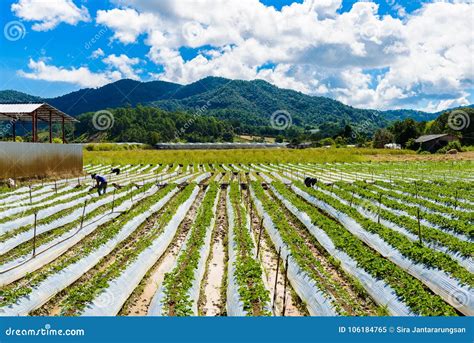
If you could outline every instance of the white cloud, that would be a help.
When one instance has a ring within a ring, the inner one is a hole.
[[[84,87],[99,87],[122,78],[122,74],[117,71],[102,73],[95,73],[90,71],[87,67],[73,68],[55,67],[57,66],[49,65],[43,60],[36,61],[30,58],[28,65],[30,71],[27,72],[23,71],[18,72],[19,75],[26,78],[36,80],[42,80],[54,82],[63,82],[75,84]]]
[[[97,15],[96,22],[99,24],[104,24],[115,31],[114,38],[126,44],[135,42],[139,35],[147,31],[146,29],[155,25],[155,17],[151,14],[141,14],[132,9],[113,9],[106,11],[101,10],[97,11]]]
[[[380,15],[378,5],[371,1],[356,2],[349,11],[338,13],[342,0],[305,0],[301,3],[294,3],[279,10],[266,6],[257,0],[162,0],[158,1],[136,0],[114,0],[118,8],[97,11],[96,22],[113,30],[113,39],[126,45],[142,42],[149,47],[147,58],[157,65],[156,70],[147,71],[154,78],[183,83],[189,83],[210,75],[239,79],[264,79],[280,87],[295,89],[310,94],[329,96],[358,107],[385,108],[410,107],[435,109],[467,102],[474,82],[472,18],[474,7],[471,2],[463,0],[439,1],[423,4],[420,10],[409,13],[394,0],[389,3],[398,16]],[[140,59],[113,54],[103,59],[109,72],[138,80]],[[182,47],[196,48],[198,52],[194,58],[187,60],[180,53]],[[98,49],[96,58],[105,54]],[[40,25],[49,21],[38,19]]]
[[[466,98],[466,90],[471,89],[474,81],[474,61],[471,56],[474,49],[474,41],[471,29],[472,21],[469,14],[473,12],[473,6],[465,4],[454,5],[447,3],[439,2],[424,6],[420,11],[410,16],[404,28],[404,32],[408,54],[399,57],[395,62],[390,65],[390,69],[378,84],[376,90],[380,102],[385,101],[390,105],[397,105],[401,107],[422,97],[430,100],[434,107],[441,107],[456,103],[465,104]],[[398,91],[394,92],[395,87]]]
[[[96,49],[96,50],[92,52],[91,57],[91,58],[96,59],[105,55],[104,51],[100,48]]]
[[[122,54],[119,56],[113,54],[103,59],[103,62],[107,64],[111,69],[117,69],[121,73],[124,78],[128,78],[137,80],[140,79],[137,73],[138,71],[134,70],[134,66],[140,63],[139,58],[129,58],[126,54]]]
[[[431,102],[424,108],[425,111],[432,112],[439,112],[447,109],[452,108],[469,105],[470,104],[466,97],[461,97],[457,99],[455,99],[443,100],[437,103]],[[467,92],[463,95],[468,96]]]
[[[36,22],[32,27],[33,30],[40,31],[47,31],[52,29],[63,22],[71,25],[75,25],[81,21],[89,21],[90,17],[87,8],[83,6],[77,7],[72,0],[50,0],[46,1],[30,0],[20,0],[10,6],[15,15],[24,20]]]
[[[137,75],[143,71],[134,67],[140,63],[140,58],[131,58],[124,54],[118,55],[112,54],[101,60],[107,65],[107,70],[103,72],[93,72],[87,67],[71,68],[67,68],[60,66],[56,66],[48,63],[49,59],[45,58],[38,60],[30,59],[28,65],[29,71],[20,70],[17,75],[27,78],[37,80],[42,80],[54,82],[64,82],[74,84],[83,87],[99,87],[104,85],[124,78],[128,78],[138,80],[141,78]],[[98,57],[103,55],[103,51],[100,48],[92,53]]]
[[[375,96],[373,90],[357,91],[361,98],[354,98],[348,94],[356,88],[347,81],[342,82],[345,73],[357,73],[366,79],[362,69],[382,68],[393,62],[400,55],[407,54],[403,22],[397,18],[377,16],[378,6],[371,2],[356,3],[350,12],[339,14],[335,11],[342,5],[340,0],[306,1],[283,7],[281,11],[265,6],[257,0],[230,1],[222,0],[199,0],[192,5],[189,1],[170,1],[151,2],[142,0],[117,1],[122,7],[107,11],[98,11],[97,22],[114,29],[114,38],[125,44],[135,43],[140,35],[144,35],[144,43],[150,46],[148,57],[163,69],[161,79],[183,83],[189,83],[209,75],[241,79],[262,78],[281,87],[286,87],[312,94],[321,94],[338,98],[353,104],[365,105],[374,102],[369,95]],[[184,46],[195,48],[211,45],[191,60],[185,61],[178,50]],[[259,69],[263,64],[274,64],[275,68]],[[331,83],[344,83],[346,88]],[[369,87],[371,83],[364,83],[364,87]]]

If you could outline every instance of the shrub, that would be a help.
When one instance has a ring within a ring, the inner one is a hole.
[[[451,142],[450,142],[445,146],[436,151],[438,152],[436,153],[444,154],[448,151],[454,149],[460,152],[464,151],[464,149],[462,147],[460,142],[458,141],[453,141]]]
[[[429,151],[419,150],[416,152],[421,155],[430,155],[431,153]]]

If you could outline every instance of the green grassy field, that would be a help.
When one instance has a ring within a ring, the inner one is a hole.
[[[313,149],[296,150],[288,149],[252,149],[230,150],[142,150],[100,151],[84,151],[84,164],[111,164],[170,163],[262,163],[309,162],[352,162],[373,160],[377,156],[381,155],[390,156],[400,156],[415,155],[414,151],[406,150],[392,150],[353,148],[317,148]]]

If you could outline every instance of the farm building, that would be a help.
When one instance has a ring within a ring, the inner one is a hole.
[[[2,130],[2,138],[10,137],[12,142],[4,141],[0,142],[0,179],[13,178],[42,177],[50,175],[75,175],[82,172],[82,146],[74,144],[53,144],[53,125],[58,123],[61,128],[61,138],[63,143],[67,143],[65,135],[65,123],[77,123],[76,119],[46,103],[23,103],[21,104],[0,104],[0,121],[4,124]],[[16,142],[18,124],[31,130],[31,142]],[[49,130],[49,143],[39,143],[38,134],[38,128],[40,123],[47,125]]]
[[[435,134],[431,135],[427,135],[421,136],[415,140],[415,143],[418,144],[421,149],[425,151],[434,152],[443,147],[452,141],[458,140],[458,138],[451,134]]]
[[[287,146],[286,143],[158,143],[154,146],[158,149],[165,150],[186,150],[190,149],[193,150],[223,149],[256,149],[279,148],[284,148]]]

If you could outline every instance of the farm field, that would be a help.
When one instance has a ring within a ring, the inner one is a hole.
[[[44,182],[0,192],[0,316],[238,316],[474,316],[474,164],[470,161],[367,162],[361,161],[322,163],[297,162],[187,163],[130,163],[105,160],[102,164],[85,163],[83,177]],[[100,198],[92,187],[91,172],[107,176],[108,192]],[[120,168],[120,174],[111,174],[112,168]]]
[[[404,162],[408,161],[417,162],[470,161],[474,160],[474,151],[463,152],[453,155],[435,154],[429,155],[417,154],[411,150],[370,149],[366,148],[323,148],[297,149],[246,149],[224,150],[154,150],[150,149],[122,150],[106,150],[115,148],[107,144],[98,144],[98,150],[91,151],[84,149],[84,164],[145,164],[149,163],[158,164],[170,164],[178,162],[184,164],[193,164],[272,163],[336,163],[359,162]]]
[[[424,155],[416,155],[414,151],[406,150],[373,149],[363,148],[324,148],[298,149],[244,149],[222,150],[169,150],[137,149],[132,152],[125,150],[109,150],[101,151],[100,149],[117,148],[106,144],[99,144],[96,150],[91,151],[84,149],[84,164],[129,164],[156,163],[169,164],[173,163],[196,164],[266,163],[307,163],[362,162],[377,158],[393,159],[409,157],[409,156],[418,157]],[[440,157],[451,158],[453,156],[442,155]]]

